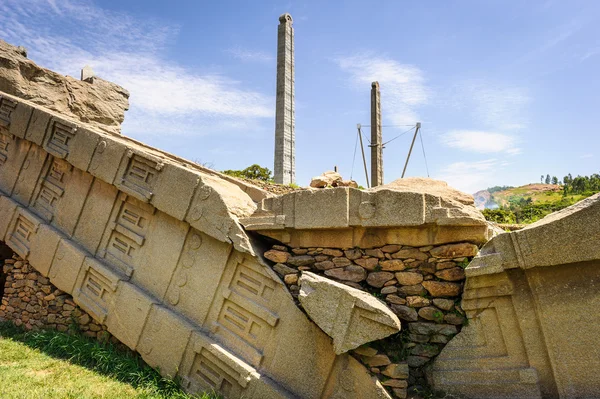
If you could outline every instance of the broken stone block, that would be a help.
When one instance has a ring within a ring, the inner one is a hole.
[[[334,353],[340,354],[356,348],[366,343],[384,338],[399,331],[401,327],[400,320],[387,306],[371,295],[309,272],[304,272],[299,280],[300,290],[298,298],[309,317],[327,334],[333,338]]]

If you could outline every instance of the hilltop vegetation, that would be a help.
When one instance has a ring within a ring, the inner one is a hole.
[[[589,176],[578,176],[574,178],[569,174],[561,180],[549,175],[541,176],[542,184],[530,184],[519,187],[492,187],[474,194],[477,206],[481,209],[486,219],[503,224],[528,224],[536,221],[551,213],[565,208],[600,191],[600,174],[593,174]]]

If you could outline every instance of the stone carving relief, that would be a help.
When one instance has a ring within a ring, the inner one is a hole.
[[[37,211],[39,211],[40,215],[48,221],[52,220],[58,202],[64,193],[66,180],[66,174],[72,169],[71,165],[61,160],[50,157],[45,177],[41,181],[39,191],[34,206]]]
[[[54,155],[60,158],[65,158],[69,153],[69,147],[71,142],[75,136],[77,129],[76,127],[56,120],[51,121],[51,129],[49,138],[46,147],[46,149]]]
[[[162,161],[157,158],[146,156],[142,156],[137,154],[132,151],[128,151],[127,156],[129,159],[122,178],[120,188],[139,199],[148,203],[153,195],[153,189],[159,173],[163,166]]]

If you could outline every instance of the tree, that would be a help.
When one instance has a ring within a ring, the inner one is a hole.
[[[544,175],[542,174],[540,178],[540,183],[543,183],[544,179]]]
[[[552,179],[552,183],[553,185],[557,185],[558,183],[558,178],[555,176],[553,176]]]
[[[259,166],[258,164],[254,164],[242,170],[226,170],[221,173],[240,178],[245,178],[263,181],[268,182],[272,182],[272,172],[268,168]]]
[[[546,174],[545,182],[546,184],[550,184],[551,180],[549,173],[547,176]]]

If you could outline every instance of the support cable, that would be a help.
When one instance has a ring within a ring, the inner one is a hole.
[[[426,154],[424,147],[422,135],[422,130],[423,129],[419,130],[419,135],[423,153],[428,178],[429,177],[430,177],[428,166],[428,164]]]

